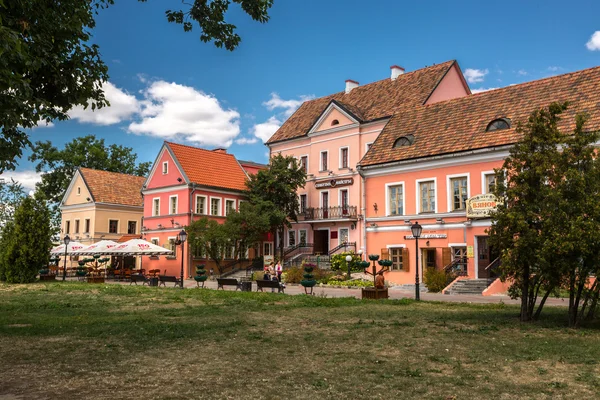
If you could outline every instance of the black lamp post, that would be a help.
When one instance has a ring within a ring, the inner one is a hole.
[[[184,287],[184,244],[187,238],[187,234],[185,230],[181,230],[177,237],[177,240],[181,245],[182,258],[181,263],[181,273],[180,278],[181,282],[180,286],[182,290]]]
[[[420,300],[419,279],[419,257],[418,253],[419,251],[418,240],[421,235],[422,231],[422,226],[416,221],[411,227],[412,234],[416,241],[416,256],[415,279],[415,298],[418,302]]]
[[[63,276],[62,280],[65,281],[66,279],[66,270],[67,254],[68,246],[70,242],[70,238],[68,234],[64,237],[65,250],[65,254],[63,272]]]
[[[348,280],[352,279],[351,278],[351,264],[353,260],[353,259],[352,255],[347,255],[345,258],[347,262],[348,274]]]

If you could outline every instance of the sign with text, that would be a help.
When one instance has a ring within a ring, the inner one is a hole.
[[[418,238],[421,239],[445,239],[447,238],[447,234],[423,234]],[[415,238],[414,236],[410,235],[406,235],[403,237],[407,240],[414,240]]]
[[[336,178],[338,179],[334,179],[328,180],[315,182],[315,188],[319,189],[324,188],[334,188],[336,187],[352,185],[354,182],[353,178]]]
[[[489,218],[491,211],[496,210],[498,204],[502,204],[501,203],[494,194],[481,194],[475,196],[468,199],[466,203],[466,214],[467,218]]]

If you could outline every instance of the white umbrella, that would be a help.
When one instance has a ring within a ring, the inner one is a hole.
[[[100,254],[98,255],[106,254],[118,246],[120,244],[111,240],[102,240],[92,244],[79,250],[74,252],[74,254],[79,255],[91,255]]]
[[[80,250],[86,247],[86,246],[78,242],[72,241],[68,243],[67,250],[67,255],[71,255],[72,253]],[[50,253],[54,255],[64,255],[65,253],[65,245],[64,243],[51,249]]]
[[[115,247],[109,251],[103,254],[120,255],[173,255],[173,251],[170,250],[141,239],[132,239]]]

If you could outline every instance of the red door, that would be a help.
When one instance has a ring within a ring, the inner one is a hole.
[[[328,201],[329,193],[327,192],[323,192],[322,195],[322,202],[323,218],[326,219],[328,218],[328,207],[329,209]]]

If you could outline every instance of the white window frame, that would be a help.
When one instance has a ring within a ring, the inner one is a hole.
[[[207,210],[208,206],[207,202],[208,198],[206,195],[196,195],[195,197],[194,212],[195,214],[204,215],[208,215]],[[203,198],[204,200],[204,206],[200,213],[197,212],[198,208],[198,202],[199,198]]]
[[[299,163],[301,163],[301,161],[302,157],[306,157],[307,162],[306,163],[306,174],[308,174],[310,173],[309,166],[309,158],[310,160],[309,154],[301,154],[303,155],[299,155],[298,158]]]
[[[290,233],[292,233],[294,237],[294,244],[295,246],[298,242],[297,241],[297,234],[296,230],[290,229],[292,230],[288,230],[288,233],[286,238],[287,240],[287,247],[289,247],[291,246],[290,241]]]
[[[160,205],[161,201],[160,197],[155,197],[157,198],[153,198],[152,207],[152,216],[160,216]],[[158,213],[156,213],[155,205],[157,200],[158,200]]]
[[[451,180],[457,178],[462,178],[467,177],[467,199],[471,197],[470,184],[470,173],[461,173],[463,174],[458,174],[446,175],[447,191],[447,212],[461,212],[466,211],[466,202],[465,205],[465,210],[453,210],[452,198],[453,192],[452,194]]]
[[[120,219],[110,218],[108,220],[108,233],[111,234],[119,234],[120,223]],[[117,221],[117,229],[115,233],[110,232],[110,221]]]
[[[305,244],[309,243],[308,242],[308,230],[306,229],[299,229],[298,232],[298,243],[300,243],[300,236],[301,238],[300,232],[304,232],[305,234],[305,239],[306,237]]]
[[[319,192],[319,200],[320,208],[323,208],[323,193],[327,193],[328,201],[328,207],[331,207],[331,200],[330,191],[328,190],[323,190]]]
[[[237,204],[235,199],[229,198],[225,198],[224,201],[223,210],[224,208],[224,215],[226,216],[228,215],[227,208],[227,202],[229,201],[233,201],[233,211],[237,211]]]
[[[139,222],[136,220],[128,220],[127,223],[127,234],[129,234],[129,225],[132,221],[133,222],[135,223],[135,232],[132,234],[137,234],[138,228],[137,222]]]
[[[386,183],[385,186],[385,210],[386,216],[391,216],[390,204],[389,197],[389,188],[392,186],[402,186],[403,195],[402,202],[403,215],[406,215],[406,186],[404,181],[400,181],[398,182],[394,182]]]
[[[150,243],[155,244],[159,246],[160,246],[160,238],[156,237],[152,237],[151,239],[150,237]],[[156,244],[155,242],[156,240]]]
[[[164,175],[168,174],[168,161],[164,161],[162,164],[162,175]]]
[[[347,238],[347,242],[345,243],[350,243],[350,228],[348,227],[341,227],[339,228],[338,229],[338,244],[343,244],[342,239],[341,231],[345,229],[348,233]]]
[[[174,254],[172,256],[168,256],[168,257],[175,258],[177,257],[177,246],[175,243],[177,239],[177,237],[175,236],[170,236],[168,237],[167,238],[167,244],[170,244],[171,239],[174,241],[173,248],[167,247],[167,249],[172,250]]]
[[[434,214],[438,212],[439,203],[438,199],[437,180],[436,176],[435,177],[420,179],[415,180],[416,196],[416,214],[421,214],[420,189],[420,184],[423,183],[433,181],[434,185],[434,190],[435,208],[433,212]],[[425,213],[431,213],[429,210]]]
[[[172,195],[170,196],[169,197],[169,211],[168,215],[173,215],[178,214],[178,195]],[[172,201],[173,197],[175,200],[175,212],[172,212]]]
[[[299,207],[299,212],[301,213],[305,211],[309,208],[308,203],[308,194],[306,193],[301,193],[298,195]],[[301,207],[302,205],[302,200],[301,202],[302,196],[305,196],[306,200],[305,205],[305,210],[303,211]]]
[[[484,194],[489,194],[486,182],[486,176],[491,175],[497,175],[494,173],[496,172],[492,170],[490,171],[482,171],[481,174],[481,193]]]
[[[209,205],[209,214],[207,215],[214,216],[223,216],[223,199],[222,197],[210,196]],[[219,200],[218,213],[217,215],[212,214],[212,201],[213,199],[217,199]]]
[[[351,164],[350,163],[350,155],[349,146],[343,146],[339,148],[339,164],[338,169],[349,169]],[[345,149],[347,150],[347,166],[345,167],[342,166],[342,150]]]
[[[342,195],[341,197],[342,191],[346,191],[348,194],[348,207],[350,207],[350,194],[349,189],[347,186],[346,188],[342,188],[338,189],[338,204],[341,208],[343,206],[342,201]]]
[[[329,158],[329,154],[328,150],[322,150],[321,152],[320,150],[319,163],[320,167],[319,172],[324,172],[329,171],[330,162]],[[323,153],[327,154],[326,155],[327,163],[327,169],[323,169]]]

